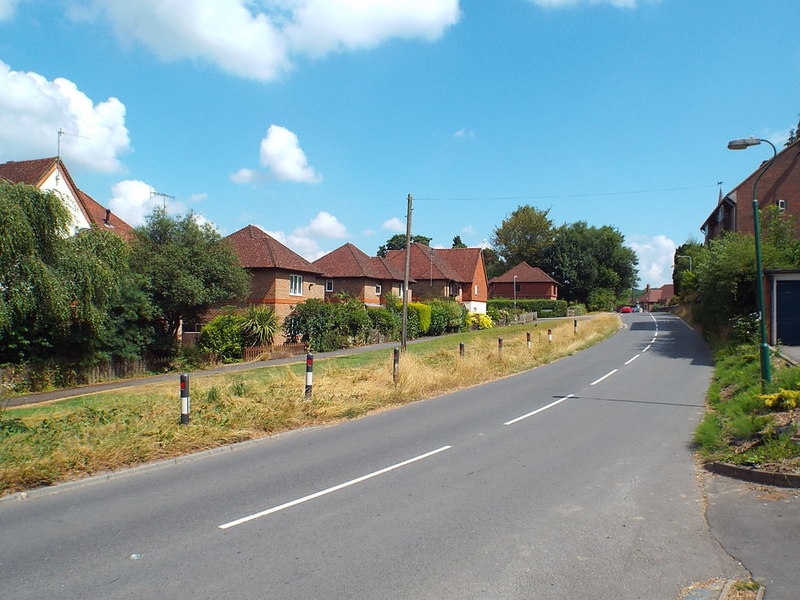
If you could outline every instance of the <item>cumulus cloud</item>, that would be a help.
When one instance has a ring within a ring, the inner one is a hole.
[[[154,187],[140,180],[123,180],[113,185],[111,189],[111,198],[108,203],[108,207],[116,214],[129,224],[133,226],[138,226],[145,223],[145,218],[157,207],[165,207],[168,213],[175,214],[184,212],[186,207],[183,203],[163,196],[154,194]]]
[[[96,19],[101,16],[110,22],[118,38],[124,42],[141,44],[165,61],[193,59],[210,63],[233,75],[262,80],[272,80],[291,69],[293,57],[302,55],[321,56],[329,52],[371,48],[393,38],[411,38],[436,39],[460,18],[458,0],[336,0],[273,0],[266,2],[254,2],[250,0],[188,0],[166,3],[161,0],[92,0],[93,11],[84,11],[82,18]]]
[[[297,228],[289,234],[282,231],[270,231],[262,227],[267,233],[311,262],[328,253],[322,249],[318,239],[326,240],[338,238],[344,238],[348,236],[345,226],[333,215],[322,210],[311,221],[307,226]]]
[[[639,262],[638,266],[640,285],[644,286],[648,284],[655,288],[672,282],[672,270],[675,251],[677,246],[674,241],[664,235],[658,235],[653,237],[643,236],[632,236],[631,241],[627,244],[637,255]]]
[[[68,164],[77,164],[96,171],[109,172],[120,170],[119,155],[129,150],[130,146],[128,131],[125,125],[125,106],[116,98],[112,97],[96,104],[72,82],[61,77],[51,81],[37,73],[14,71],[0,60],[0,157],[10,160],[56,155],[59,129],[67,133],[61,137],[61,155]]]
[[[475,138],[475,134],[473,130],[461,128],[453,134],[453,138],[454,137],[458,139]]]
[[[309,165],[305,154],[299,145],[298,136],[288,129],[274,124],[268,128],[266,137],[262,140],[260,148],[260,157],[261,165],[268,168],[278,180],[312,183],[319,183],[323,179]]]
[[[405,221],[397,217],[393,217],[383,223],[382,227],[383,229],[400,233],[406,231],[406,226]]]
[[[232,181],[239,184],[262,184],[272,179],[280,181],[289,181],[303,183],[319,183],[323,178],[308,164],[308,160],[304,152],[300,147],[297,135],[287,128],[272,124],[268,129],[266,135],[260,143],[260,165],[269,171],[263,171],[244,167],[229,177]]]

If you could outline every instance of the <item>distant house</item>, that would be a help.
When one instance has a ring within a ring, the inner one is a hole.
[[[411,290],[414,301],[440,297],[450,298],[464,305],[469,312],[485,313],[488,294],[488,285],[481,248],[443,249],[435,249],[420,243],[411,243],[409,258],[409,274],[416,282]],[[403,270],[405,263],[405,250],[389,250],[386,259],[397,268]]]
[[[675,295],[673,284],[666,284],[658,288],[652,288],[648,285],[643,293],[638,299],[638,304],[645,310],[650,311],[656,306],[666,306],[672,299]]]
[[[384,258],[378,257],[370,257],[351,243],[347,243],[310,264],[324,277],[325,299],[333,301],[342,293],[356,298],[368,306],[379,306],[385,304],[385,294],[391,293],[402,298],[404,272]]]
[[[13,184],[26,184],[31,185],[43,191],[53,191],[62,198],[72,217],[72,233],[95,226],[118,234],[127,239],[133,235],[133,228],[112,212],[102,206],[87,194],[78,188],[62,160],[58,157],[25,161],[13,161],[0,164],[0,179]]]
[[[773,206],[795,217],[800,224],[800,140],[778,153],[774,162],[761,178],[758,185],[757,194],[758,205],[760,210]],[[717,205],[700,228],[707,241],[721,237],[723,233],[730,231],[750,234],[754,234],[752,201],[754,184],[764,164],[762,162],[755,171],[725,195],[720,191]],[[765,148],[762,154],[767,155],[769,149]],[[748,151],[754,153],[756,149]]]
[[[522,262],[503,274],[489,281],[489,293],[491,298],[524,299],[546,299],[555,300],[558,296],[558,282],[538,267],[531,267],[527,262]]]
[[[256,226],[248,225],[227,237],[240,260],[241,266],[251,274],[251,291],[246,301],[249,304],[260,304],[272,307],[280,318],[287,317],[296,305],[304,303],[310,299],[324,299],[324,281],[319,270],[308,261],[285,246]]]

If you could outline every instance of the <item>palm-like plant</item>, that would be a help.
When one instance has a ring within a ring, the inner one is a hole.
[[[270,307],[255,305],[250,305],[247,310],[242,323],[242,332],[246,346],[267,346],[272,345],[276,331],[278,330],[278,318],[274,310]]]

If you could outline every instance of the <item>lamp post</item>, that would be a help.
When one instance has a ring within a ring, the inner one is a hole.
[[[513,304],[515,311],[516,309],[516,291],[517,293],[516,285],[517,275],[513,275]]]
[[[761,341],[760,346],[760,361],[761,369],[762,391],[766,384],[771,382],[771,368],[769,352],[767,341],[765,317],[765,307],[763,283],[763,273],[760,238],[759,211],[757,200],[757,189],[760,179],[773,163],[777,154],[774,144],[765,139],[753,137],[733,140],[728,143],[728,149],[737,150],[744,149],[764,142],[772,146],[773,154],[771,159],[766,162],[756,178],[753,188],[753,198],[752,203],[756,261],[756,282],[759,314],[760,334]]]

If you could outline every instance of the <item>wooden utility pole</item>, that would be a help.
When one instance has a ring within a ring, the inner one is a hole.
[[[402,314],[401,347],[402,352],[406,350],[407,342],[408,306],[408,296],[409,282],[410,260],[411,228],[412,208],[412,195],[408,193],[407,202],[407,224],[406,231],[405,254]]]

